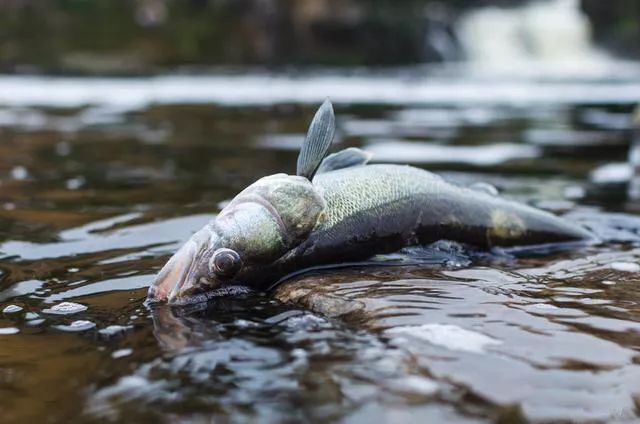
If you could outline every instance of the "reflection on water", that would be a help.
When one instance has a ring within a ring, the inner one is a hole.
[[[634,296],[638,270],[618,271],[615,263],[636,264],[640,252],[634,250],[621,254],[594,254],[578,259],[555,261],[550,265],[505,270],[481,267],[452,270],[430,270],[353,272],[345,276],[302,280],[280,289],[278,296],[313,309],[324,291],[349,303],[358,302],[362,307],[345,313],[342,318],[382,333],[391,345],[404,351],[416,362],[415,372],[425,373],[493,404],[505,406],[517,404],[525,416],[534,420],[582,419],[586,420],[635,417],[634,394],[639,392],[636,345],[640,339],[637,302]]]
[[[524,81],[444,80],[442,74],[431,79],[327,75],[295,78],[258,75],[243,77],[171,77],[124,80],[60,80],[0,77],[0,310],[0,385],[2,422],[124,420],[139,422],[190,420],[286,421],[343,419],[348,422],[381,421],[485,422],[635,420],[640,399],[640,290],[640,220],[632,215],[639,205],[626,199],[624,182],[589,181],[588,174],[603,164],[625,160],[632,130],[627,115],[640,93],[638,80]],[[340,147],[359,146],[377,153],[374,160],[406,161],[433,169],[461,185],[487,180],[505,195],[565,214],[594,230],[604,243],[575,251],[545,252],[517,258],[508,252],[476,255],[445,244],[384,259],[385,265],[343,269],[302,276],[268,294],[252,294],[184,309],[143,306],[147,284],[171,253],[240,190],[261,175],[293,171],[296,155],[315,101],[336,92]]]

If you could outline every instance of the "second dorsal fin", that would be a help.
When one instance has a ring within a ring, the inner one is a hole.
[[[499,192],[497,188],[491,184],[484,182],[476,182],[467,187],[469,188],[469,189],[487,194],[491,195],[492,196],[498,196]]]
[[[369,162],[369,161],[373,155],[370,153],[354,147],[348,148],[332,154],[326,157],[321,163],[315,174],[319,174],[340,169],[351,167],[364,165]]]
[[[309,127],[306,138],[303,144],[297,160],[297,175],[305,177],[310,180],[312,179],[317,170],[328,151],[334,136],[335,130],[335,118],[333,108],[328,98],[320,107],[316,113]]]

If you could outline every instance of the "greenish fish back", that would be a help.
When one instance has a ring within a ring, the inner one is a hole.
[[[591,234],[583,228],[550,213],[479,190],[460,187],[447,182],[433,173],[409,166],[393,165],[367,165],[318,174],[314,180],[314,185],[318,186],[327,204],[323,217],[314,230],[334,240],[346,241],[337,235],[335,231],[349,232],[356,238],[385,237],[395,232],[401,232],[409,244],[446,239],[485,247],[541,244],[551,242],[576,240],[590,238]]]
[[[368,163],[373,154],[354,147],[351,147],[332,154],[331,154],[324,159],[316,172],[316,175],[332,171],[357,166],[362,166]]]

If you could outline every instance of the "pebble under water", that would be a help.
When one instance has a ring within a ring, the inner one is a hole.
[[[339,135],[334,150],[355,145],[373,151],[377,162],[411,162],[465,185],[483,180],[496,186],[503,195],[563,214],[595,231],[603,243],[572,249],[529,252],[471,252],[446,242],[377,259],[367,266],[325,270],[300,276],[266,294],[252,293],[182,308],[144,305],[147,286],[170,255],[240,190],[262,175],[294,171],[296,155],[316,104],[281,102],[234,105],[164,102],[121,108],[116,105],[32,105],[27,102],[0,106],[0,422],[211,422],[296,422],[300,421],[502,423],[541,422],[636,422],[640,405],[640,203],[628,199],[625,180],[589,176],[604,165],[625,162],[631,137],[631,102],[602,101],[487,102],[381,104],[336,102]]]

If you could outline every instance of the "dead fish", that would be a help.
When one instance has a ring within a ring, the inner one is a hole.
[[[240,193],[213,219],[186,242],[162,268],[150,288],[148,297],[150,301],[166,301],[177,304],[199,302],[215,296],[240,293],[253,289],[264,290],[293,273],[316,267],[362,261],[374,255],[393,252],[407,246],[422,245],[445,239],[487,249],[497,246],[525,246],[593,239],[592,234],[582,227],[547,212],[499,197],[491,186],[480,184],[466,188],[449,183],[433,173],[406,165],[368,164],[371,155],[359,149],[349,148],[327,156],[335,132],[335,119],[332,104],[327,99],[319,109],[312,121],[297,161],[297,175],[276,174],[259,179]]]

